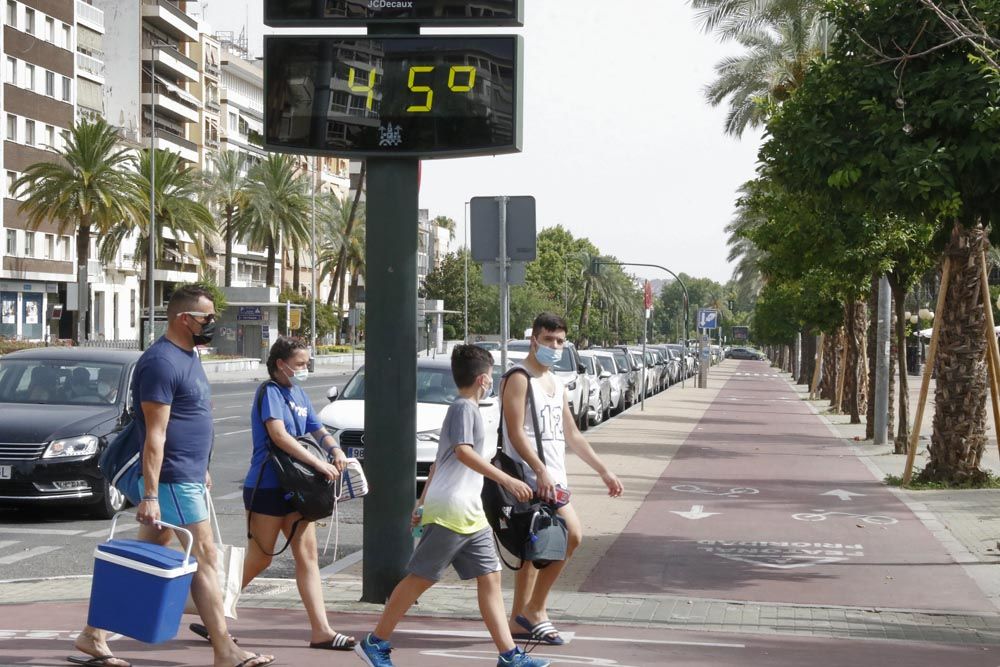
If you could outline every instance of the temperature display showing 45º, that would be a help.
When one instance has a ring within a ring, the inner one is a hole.
[[[391,155],[429,157],[493,154],[520,151],[520,88],[521,44],[519,36],[303,37],[265,36],[265,148],[284,152],[336,154],[346,156]]]

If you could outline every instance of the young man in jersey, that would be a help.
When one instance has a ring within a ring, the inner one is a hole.
[[[509,374],[502,387],[504,451],[515,460],[522,463],[527,482],[539,498],[552,502],[568,527],[567,561],[581,542],[582,534],[580,522],[571,503],[567,501],[563,504],[556,502],[557,485],[563,494],[569,491],[565,460],[566,445],[600,476],[611,497],[619,497],[624,489],[616,475],[607,468],[578,429],[571,413],[563,384],[550,370],[561,358],[568,337],[565,319],[551,313],[542,313],[534,319],[529,356],[520,364],[530,376],[536,414],[532,414],[527,397],[530,379],[522,373]],[[550,590],[567,562],[559,561],[540,569],[527,565],[517,572],[514,597],[510,618],[510,627],[516,638],[524,638],[559,646],[565,642],[547,616],[547,601]],[[535,434],[536,424],[540,429],[544,464],[538,455]]]
[[[409,574],[394,589],[374,630],[355,646],[355,652],[371,667],[392,667],[390,636],[411,605],[442,576],[451,564],[463,580],[476,578],[482,619],[499,651],[497,667],[548,667],[549,661],[531,657],[517,648],[506,624],[500,577],[500,563],[480,498],[484,475],[498,482],[519,499],[525,501],[531,497],[531,490],[526,484],[505,474],[490,464],[479,401],[491,393],[493,359],[488,351],[472,345],[459,345],[454,349],[451,360],[452,374],[458,389],[458,396],[450,406],[441,429],[438,453],[421,499],[423,535],[407,567]],[[419,512],[415,510],[412,524],[417,525]]]

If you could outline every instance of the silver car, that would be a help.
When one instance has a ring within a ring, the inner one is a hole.
[[[604,369],[596,353],[588,351],[580,351],[581,361],[587,369],[590,389],[589,396],[589,406],[588,417],[592,425],[596,425],[609,418],[612,406],[611,391],[611,380],[612,374]]]

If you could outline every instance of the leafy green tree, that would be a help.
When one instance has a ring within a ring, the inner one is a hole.
[[[978,466],[985,442],[985,337],[973,334],[984,330],[977,260],[983,249],[985,227],[992,229],[1000,209],[1000,184],[994,176],[1000,169],[1000,91],[993,70],[985,68],[969,43],[956,39],[925,4],[884,1],[839,0],[831,5],[840,30],[826,61],[813,67],[793,96],[768,121],[769,138],[762,149],[762,175],[791,192],[805,192],[833,203],[825,211],[840,209],[848,220],[883,221],[891,217],[933,223],[937,247],[945,247],[953,270],[941,323],[931,458],[922,474],[926,479],[955,482],[978,481],[985,476]],[[960,11],[960,2],[938,2],[949,11]],[[994,12],[988,27],[995,35],[999,23]]]
[[[12,186],[12,190],[26,192],[26,198],[18,207],[19,213],[26,214],[29,227],[34,228],[49,220],[57,221],[61,234],[74,229],[76,237],[77,283],[79,287],[79,306],[75,316],[75,342],[86,339],[86,315],[89,309],[88,266],[91,236],[104,237],[115,224],[136,214],[137,184],[129,167],[132,162],[128,150],[119,146],[118,131],[101,118],[95,121],[81,120],[72,127],[64,149],[53,154],[53,159],[29,165]]]

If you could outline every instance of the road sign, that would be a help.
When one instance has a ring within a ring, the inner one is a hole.
[[[456,157],[518,152],[521,148],[521,95],[522,37],[515,35],[462,36],[300,36],[268,35],[264,37],[265,150],[298,154],[336,155],[343,157]]]
[[[697,320],[699,329],[714,329],[718,327],[718,310],[702,308],[698,310],[698,316]]]
[[[653,308],[653,294],[652,283],[647,280],[644,286],[644,307],[647,311]]]
[[[290,314],[289,328],[292,330],[298,330],[301,328],[302,318],[302,311],[298,308],[290,310],[289,316]]]
[[[506,245],[508,258],[512,261],[533,261],[536,257],[536,231],[535,200],[533,196],[510,196],[506,210]],[[472,197],[470,202],[471,236],[470,250],[472,259],[478,262],[495,262],[499,255],[499,203],[497,197],[488,196]]]
[[[507,281],[509,285],[521,285],[525,283],[526,279],[526,262],[519,261],[509,262],[507,273]],[[498,262],[484,262],[482,265],[482,281],[484,285],[499,285],[501,281],[500,268]]]
[[[749,337],[749,326],[732,326],[732,333],[734,341],[744,342],[748,341]]]
[[[490,0],[488,12],[475,8],[466,0],[339,0],[335,2],[315,2],[311,0],[264,0],[264,24],[273,27],[333,27],[362,26],[376,23],[387,24],[418,24],[432,27],[453,26],[457,27],[486,26],[523,26],[523,0]]]

